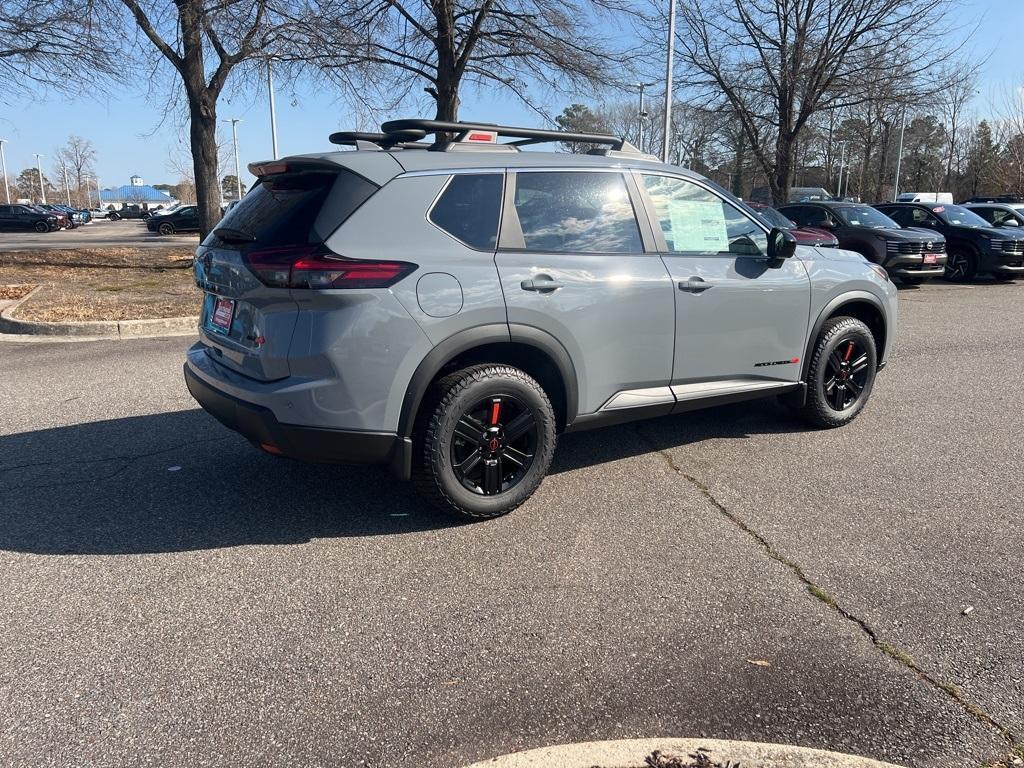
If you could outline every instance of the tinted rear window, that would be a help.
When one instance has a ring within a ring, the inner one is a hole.
[[[453,176],[451,180],[429,214],[430,221],[458,240],[476,249],[493,251],[496,247],[497,236],[501,205],[503,176],[497,173],[484,174],[461,174]]]
[[[320,242],[379,188],[375,185],[350,171],[340,170],[336,172],[306,172],[283,174],[259,180],[249,193],[218,223],[216,229],[230,229],[255,237],[253,244],[261,248],[270,248]],[[225,240],[212,231],[204,241],[204,245],[237,248],[247,244],[231,239]],[[314,225],[326,202],[329,206],[331,223],[327,231],[317,233]]]

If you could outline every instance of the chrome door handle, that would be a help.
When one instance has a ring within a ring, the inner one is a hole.
[[[709,289],[713,287],[713,284],[705,281],[702,278],[694,276],[685,281],[680,281],[678,284],[679,289],[686,292],[699,293]]]
[[[552,292],[565,286],[561,283],[557,282],[546,276],[541,276],[536,279],[523,280],[521,283],[521,288],[526,291],[541,292],[541,293]]]

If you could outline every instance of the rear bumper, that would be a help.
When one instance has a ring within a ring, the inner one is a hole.
[[[281,423],[269,409],[236,398],[216,388],[195,374],[187,362],[184,366],[184,377],[190,393],[200,406],[227,427],[239,433],[258,446],[269,452],[308,462],[335,463],[383,464],[392,462],[399,441],[396,434],[375,432],[327,429]]]

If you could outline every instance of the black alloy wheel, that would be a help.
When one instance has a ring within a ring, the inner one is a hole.
[[[159,225],[158,229],[159,235],[170,235],[174,234],[175,230],[174,225],[168,222],[164,222]]]
[[[806,400],[797,410],[802,419],[816,427],[829,428],[841,426],[853,420],[863,409],[872,391],[877,369],[877,351],[875,337],[862,320],[848,316],[838,316],[829,319],[823,324],[813,348],[806,379]]]
[[[44,233],[49,231],[50,227],[48,223],[44,221],[37,221],[34,226],[35,231],[39,233]]]
[[[418,490],[433,503],[463,519],[484,520],[504,515],[521,505],[536,491],[551,464],[557,440],[557,419],[547,392],[536,380],[522,370],[509,365],[481,363],[448,373],[433,384],[419,410],[413,436],[414,451],[419,457],[412,468]]]
[[[966,281],[974,279],[977,269],[977,264],[973,255],[964,251],[958,250],[949,252],[945,269],[945,278],[952,281]]]
[[[854,406],[864,391],[869,375],[869,353],[858,345],[858,339],[844,337],[830,354],[827,361],[828,371],[825,378],[824,387],[825,397],[835,411],[844,411]]]
[[[532,411],[517,398],[507,394],[497,394],[476,402],[460,417],[451,438],[450,451],[452,469],[462,485],[472,492],[484,496],[492,496],[510,490],[524,478],[533,462],[538,440],[538,425]]]

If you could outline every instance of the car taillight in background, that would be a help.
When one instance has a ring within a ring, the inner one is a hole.
[[[277,248],[252,250],[244,254],[243,258],[248,268],[261,282],[270,287],[308,289],[336,289],[385,288],[393,285],[416,269],[417,265],[405,262],[376,260],[362,260],[348,259],[335,254],[322,245],[301,245]]]

